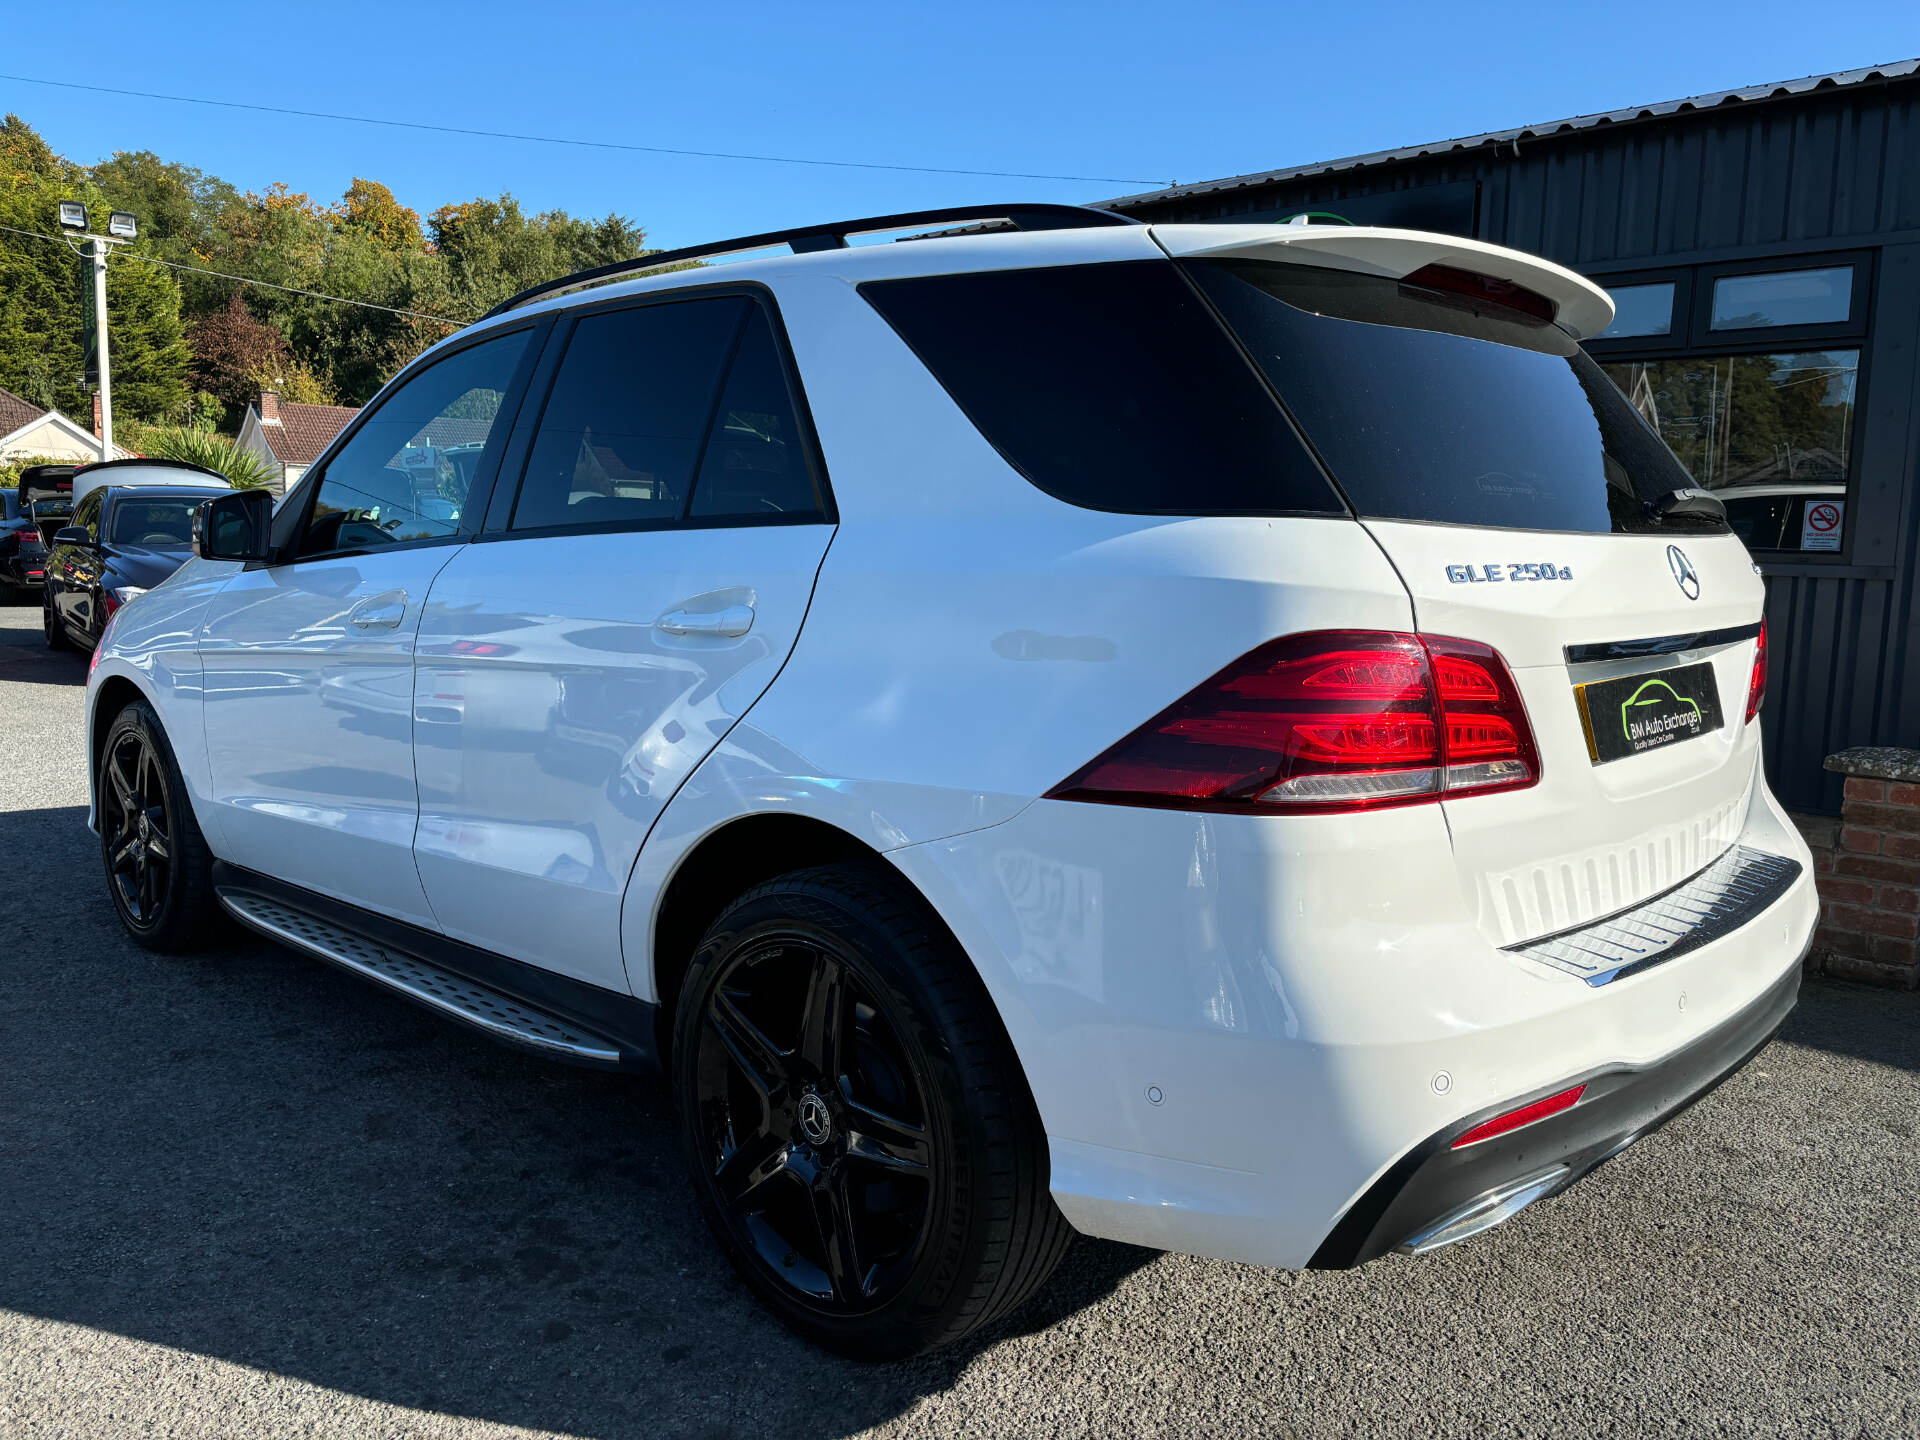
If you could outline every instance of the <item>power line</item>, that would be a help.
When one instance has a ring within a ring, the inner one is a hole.
[[[878,163],[714,151],[487,130],[412,121],[350,115],[200,97],[191,97],[0,73],[1,80],[128,97],[207,106],[474,137],[619,151],[781,164],[933,174],[1112,184],[1173,185],[1172,181],[1134,177],[1104,177]]]
[[[411,318],[418,318],[460,329],[471,322],[336,296],[221,271],[164,260],[154,256],[125,252],[120,257],[189,273],[224,279],[306,297],[370,309]],[[2,232],[50,241],[72,247],[65,237],[0,225]]]

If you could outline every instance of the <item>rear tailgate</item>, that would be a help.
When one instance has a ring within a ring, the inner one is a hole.
[[[1611,303],[1591,282],[1551,264],[1471,241],[1356,228],[1196,228],[1162,240],[1247,349],[1411,594],[1420,632],[1493,646],[1512,670],[1538,744],[1539,780],[1526,788],[1443,799],[1461,880],[1488,938],[1503,946],[1578,926],[1638,903],[1707,866],[1739,835],[1757,769],[1758,731],[1744,717],[1764,592],[1746,552],[1673,455],[1576,341],[1604,326]]]
[[[1443,801],[1463,886],[1473,895],[1482,932],[1502,946],[1574,927],[1640,902],[1701,870],[1734,842],[1741,830],[1757,768],[1759,727],[1744,720],[1764,590],[1745,550],[1732,535],[1663,536],[1554,534],[1370,521],[1366,525],[1396,567],[1414,599],[1417,626],[1423,632],[1478,640],[1497,649],[1511,667],[1535,733],[1542,775],[1532,789]],[[1585,715],[1575,690],[1587,685]]]

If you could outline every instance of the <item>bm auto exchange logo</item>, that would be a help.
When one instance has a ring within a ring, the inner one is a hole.
[[[1621,706],[1622,729],[1627,739],[1637,746],[1680,731],[1690,736],[1702,728],[1704,721],[1700,705],[1696,701],[1681,695],[1663,679],[1653,678],[1642,684]]]

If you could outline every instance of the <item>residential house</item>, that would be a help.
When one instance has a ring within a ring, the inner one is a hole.
[[[276,392],[265,391],[249,406],[236,441],[237,448],[252,451],[266,461],[278,477],[273,489],[279,494],[288,492],[357,412],[357,407],[306,404],[282,400]]]
[[[33,403],[4,389],[0,389],[0,465],[32,457],[71,463],[86,463],[100,458],[98,438],[91,431],[62,413]],[[127,458],[129,452],[115,445],[113,458]]]

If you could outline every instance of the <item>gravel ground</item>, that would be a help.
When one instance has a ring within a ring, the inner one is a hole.
[[[969,1346],[906,1365],[862,1368],[809,1350],[756,1310],[698,1225],[657,1084],[544,1066],[497,1048],[320,965],[250,940],[189,960],[153,958],[124,941],[100,884],[78,751],[85,661],[40,651],[35,609],[0,610],[0,964],[0,1435],[14,1436],[766,1436],[933,1435],[1912,1436],[1920,1433],[1920,997],[1811,985],[1783,1037],[1735,1080],[1584,1184],[1485,1237],[1418,1261],[1392,1257],[1347,1274],[1291,1274],[1082,1241],[1031,1309]]]

